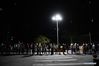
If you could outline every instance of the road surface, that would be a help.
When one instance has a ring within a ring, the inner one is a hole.
[[[37,56],[23,55],[14,55],[12,56],[0,56],[0,66],[94,66],[95,63],[93,63],[92,56],[90,55],[49,55]]]

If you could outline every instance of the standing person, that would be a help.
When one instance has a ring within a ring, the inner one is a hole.
[[[88,54],[88,53],[89,48],[88,50],[88,44],[86,42],[86,54]]]
[[[83,44],[83,54],[86,54],[86,44]]]
[[[38,54],[38,43],[36,43],[35,46],[35,52],[37,56]]]
[[[24,54],[24,45],[25,44],[21,43],[21,54]]]
[[[93,43],[89,44],[89,51],[91,55],[92,53],[92,44]]]
[[[79,44],[78,43],[76,47],[77,51],[77,54],[80,54]]]
[[[83,45],[80,45],[79,48],[80,54],[83,54]]]
[[[88,49],[87,54],[90,54],[90,44],[88,42],[87,47]]]
[[[12,54],[14,54],[14,43],[12,46]]]
[[[65,44],[66,49],[66,53],[69,54],[68,52],[70,48],[68,44]]]
[[[56,46],[54,43],[55,54],[58,54],[60,51],[60,46],[56,44]]]
[[[18,52],[16,52],[16,48],[15,45],[19,43],[16,42],[13,46],[13,54],[18,54]]]
[[[58,52],[59,50],[59,54],[60,56],[62,51],[63,53],[63,46],[61,45],[59,45]]]
[[[43,52],[43,44],[41,42],[41,55],[43,55],[42,50]]]
[[[47,46],[48,52],[49,55],[50,53],[50,47],[51,49],[50,44],[47,44],[48,48]]]
[[[29,44],[27,42],[25,46],[26,50],[26,54],[28,55],[29,49]]]
[[[33,43],[31,43],[30,46],[30,55],[32,55],[32,51],[34,50],[32,50],[33,46]]]
[[[42,44],[42,54],[44,54],[44,48],[45,48],[44,44]]]
[[[38,46],[38,54],[41,55],[41,43],[39,43]]]
[[[46,56],[48,53],[48,45],[46,43],[46,48],[45,46],[46,52]]]
[[[71,52],[72,55],[73,53],[73,44],[72,42],[70,46]]]
[[[36,43],[37,49],[37,55],[39,55],[39,46],[38,45],[40,44]]]
[[[9,55],[10,53],[10,49],[9,45],[10,44],[6,45],[5,51],[6,49],[6,55]]]
[[[35,53],[35,45],[36,44],[32,43],[32,55],[36,54]]]
[[[92,53],[95,54],[96,54],[96,47],[94,43],[92,46]]]
[[[53,44],[53,48],[55,55],[56,53],[56,46],[57,45]]]
[[[73,51],[75,55],[76,53],[76,48],[77,50],[76,46],[76,42],[73,46]]]
[[[19,40],[18,44],[15,45],[16,49],[16,52],[19,54],[21,54],[21,42]]]
[[[99,45],[98,47],[98,44],[95,44],[95,49],[96,49],[95,53],[97,53]]]
[[[2,48],[0,43],[0,56],[1,54],[1,48]]]
[[[46,43],[45,45],[44,54],[47,55],[48,47]]]
[[[49,46],[49,55],[51,55],[51,51],[52,45],[51,44],[53,43],[50,43]]]
[[[10,43],[9,48],[10,46],[10,55],[11,55],[13,51],[13,47]]]
[[[63,54],[66,55],[65,52],[66,48],[66,44],[63,43]]]
[[[5,47],[4,43],[1,43],[0,48],[1,55],[5,54],[4,53],[4,47]]]
[[[51,50],[51,55],[55,54],[54,53],[54,50],[53,43],[50,44]]]
[[[60,45],[56,45],[58,44],[54,45],[56,46],[56,50],[57,54],[60,54]]]
[[[50,48],[50,56],[51,54],[52,43],[49,44]]]

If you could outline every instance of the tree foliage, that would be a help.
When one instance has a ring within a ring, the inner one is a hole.
[[[50,39],[45,36],[41,35],[36,38],[35,42],[45,44],[50,42]]]

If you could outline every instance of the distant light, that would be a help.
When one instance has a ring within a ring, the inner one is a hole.
[[[14,4],[16,7],[16,2]]]
[[[3,11],[2,7],[1,9],[0,7],[0,11]]]
[[[95,21],[93,20],[92,18],[91,22]]]
[[[69,22],[72,23],[72,20]]]
[[[57,21],[61,21],[62,20],[62,16],[59,14],[57,14],[53,16],[52,19],[52,20]]]
[[[91,4],[91,1],[89,1],[89,4]]]

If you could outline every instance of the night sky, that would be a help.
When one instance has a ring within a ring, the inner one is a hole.
[[[9,36],[14,36],[14,38],[18,40],[29,41],[33,41],[33,37],[34,38],[39,35],[44,35],[48,37],[53,41],[57,40],[56,39],[56,23],[50,19],[55,13],[60,13],[62,15],[63,19],[59,24],[59,32],[60,42],[66,42],[70,41],[70,36],[75,36],[77,37],[87,35],[90,31],[92,36],[92,41],[96,41],[99,42],[99,32],[98,27],[99,29],[98,19],[97,14],[98,16],[98,12],[97,2],[92,0],[26,0],[22,1],[14,0],[2,0],[4,1],[0,2],[0,39],[1,39],[0,41],[6,40],[6,37]]]

